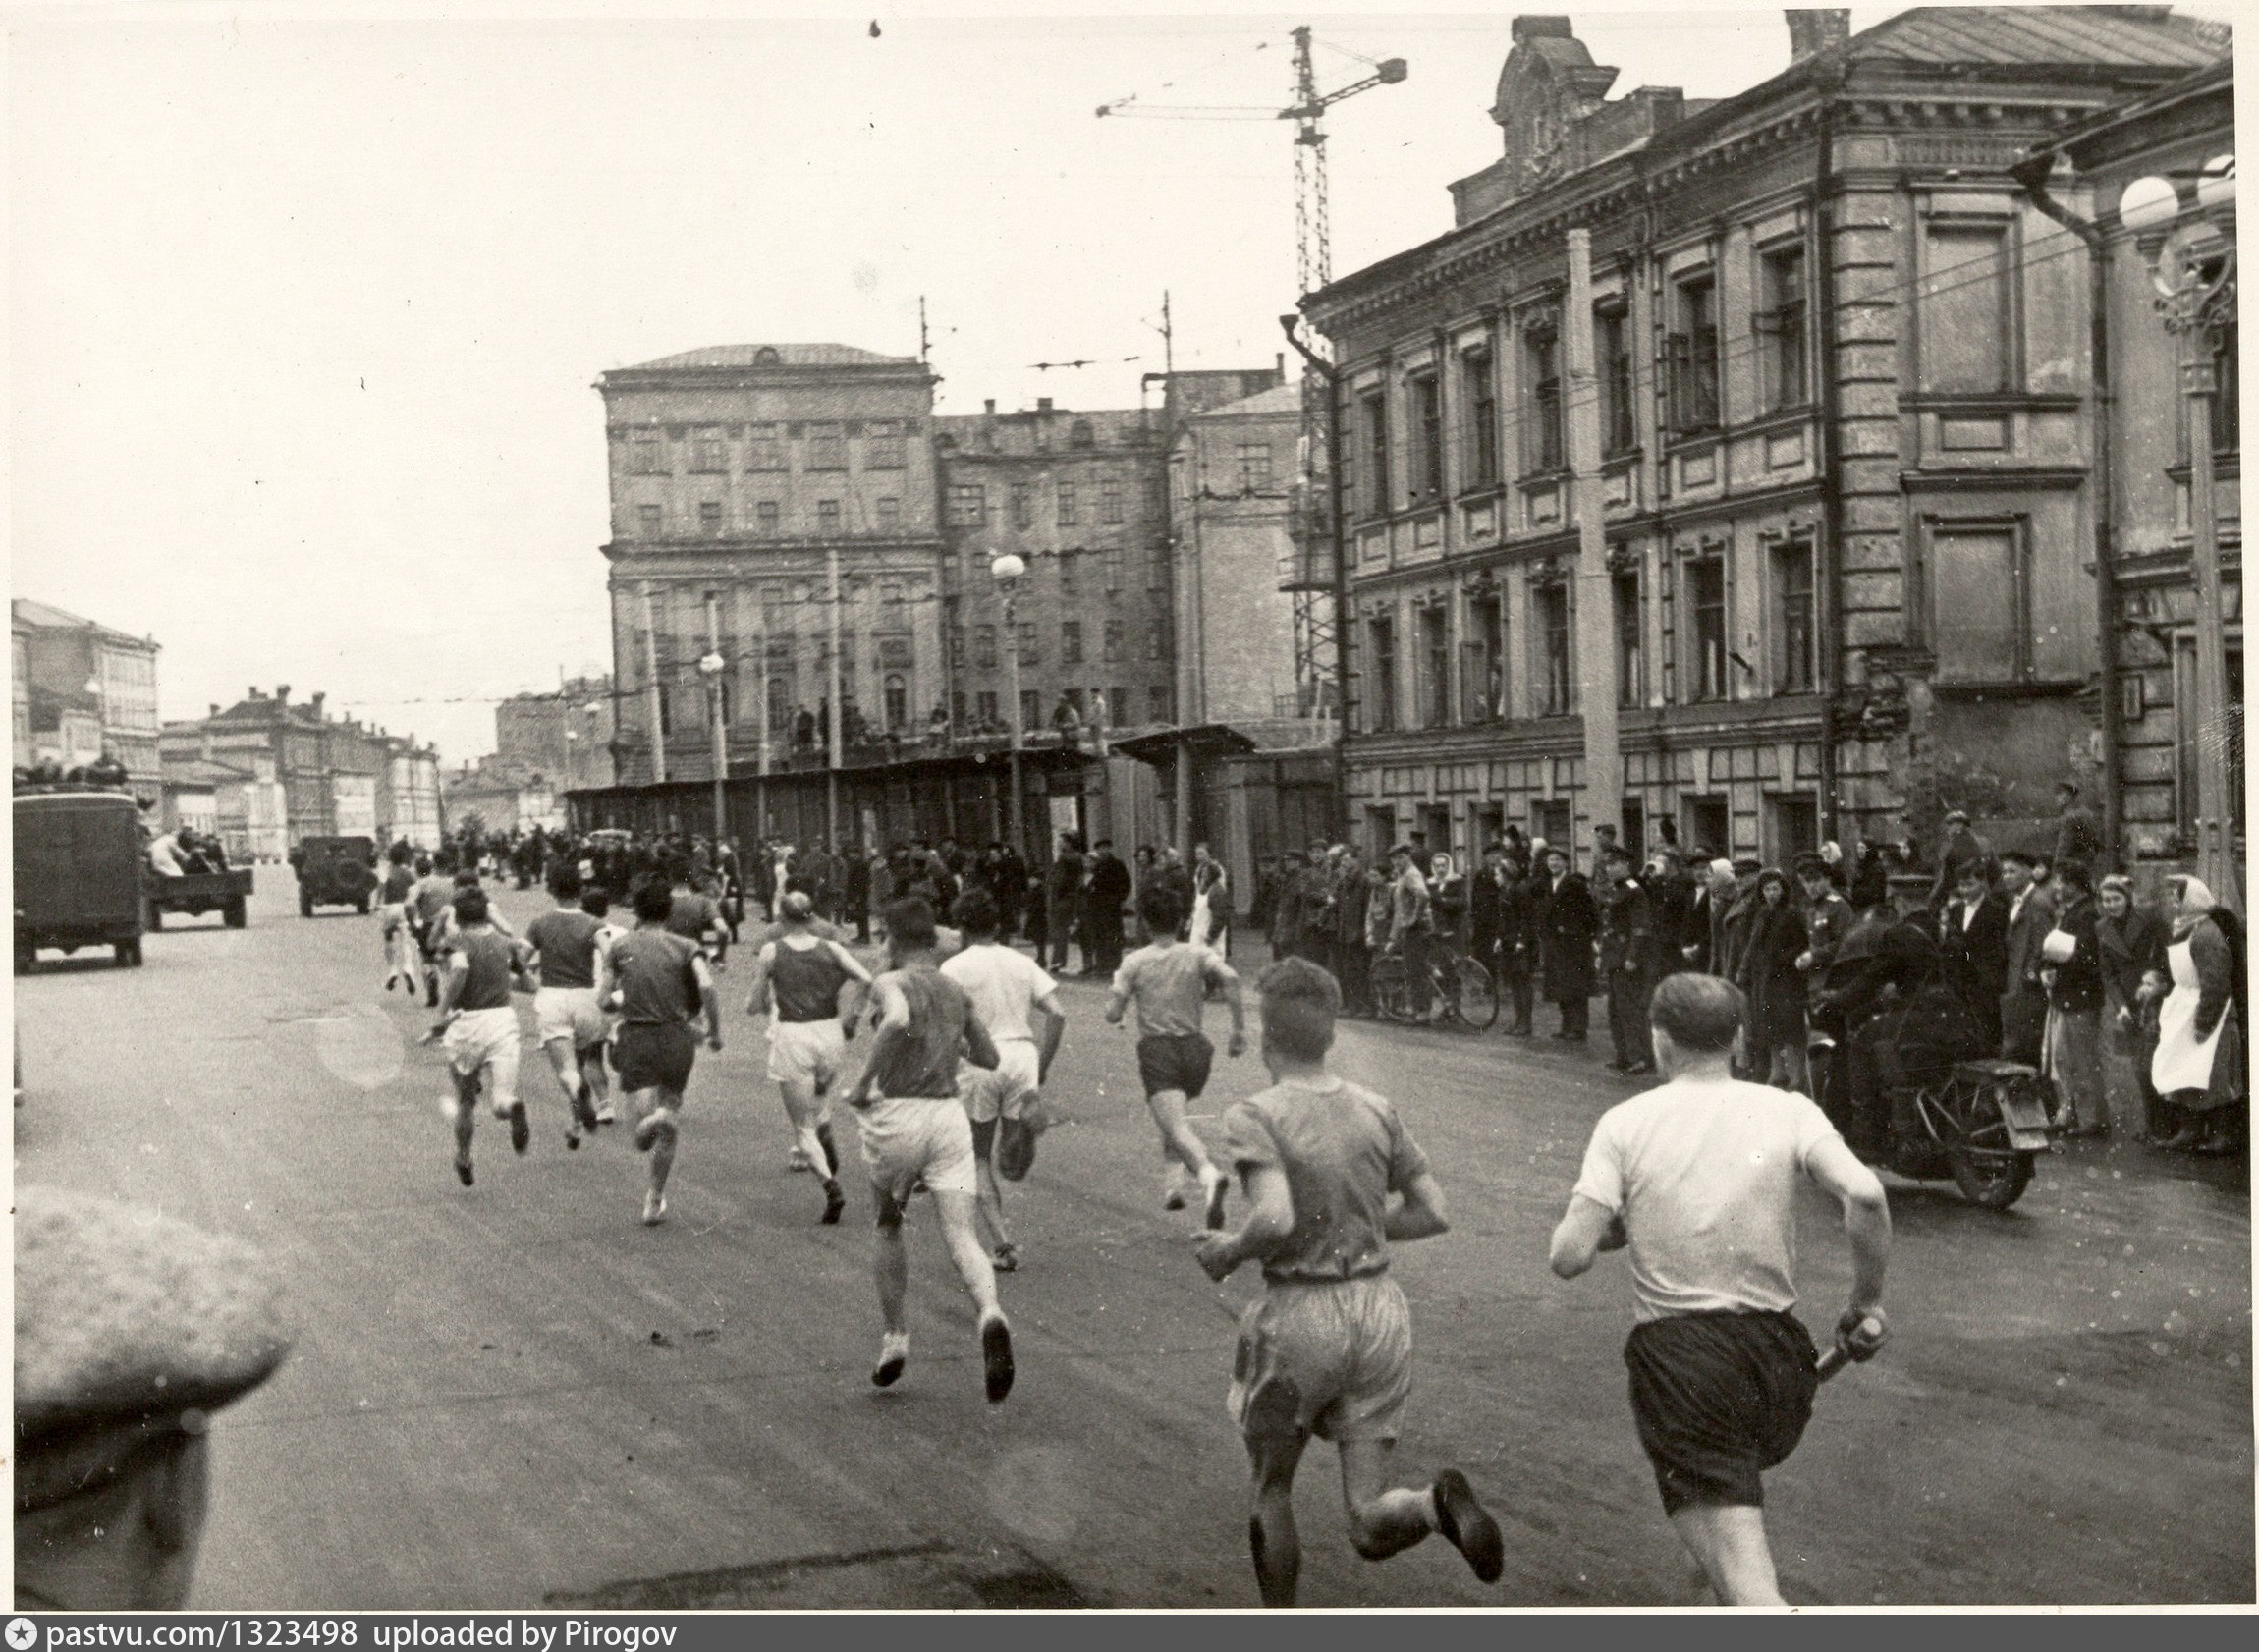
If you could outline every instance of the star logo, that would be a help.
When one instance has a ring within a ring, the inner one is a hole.
[[[29,1619],[20,1616],[12,1619],[6,1627],[6,1642],[13,1652],[28,1652],[38,1640],[39,1632],[36,1624]]]

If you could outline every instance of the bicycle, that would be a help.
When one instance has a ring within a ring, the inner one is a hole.
[[[1466,1031],[1483,1031],[1494,1025],[1501,1006],[1496,985],[1487,967],[1439,939],[1433,939],[1426,964],[1431,991],[1442,1006],[1442,1016],[1432,1023],[1413,1009],[1408,962],[1403,952],[1387,952],[1374,959],[1371,974],[1375,1005],[1379,1019],[1417,1024],[1454,1024]]]

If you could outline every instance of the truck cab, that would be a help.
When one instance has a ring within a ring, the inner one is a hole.
[[[14,798],[15,967],[17,974],[29,973],[41,949],[56,949],[68,955],[86,947],[110,947],[120,966],[140,966],[144,924],[143,850],[138,807],[132,797],[112,790],[59,788],[19,794]]]

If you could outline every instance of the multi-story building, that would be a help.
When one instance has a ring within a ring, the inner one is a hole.
[[[2224,55],[2216,63],[2058,135],[2035,155],[2038,176],[2073,220],[2099,224],[2102,357],[2107,365],[2106,465],[2098,468],[2091,558],[2113,590],[2103,719],[2116,724],[2115,820],[2121,852],[2136,867],[2186,866],[2198,846],[2198,764],[2225,723],[2233,859],[2241,863],[2245,839],[2237,334],[2232,267],[2210,311],[2186,334],[2167,329],[2152,280],[2152,261],[2163,253],[2164,231],[2145,240],[2127,232],[2117,212],[2129,185],[2147,177],[2174,183],[2186,220],[2224,214],[2197,191],[2206,166],[2234,151],[2234,65]],[[2224,620],[2227,704],[2209,712],[2202,702],[2197,669],[2193,557],[2200,554],[2193,509],[2190,422],[2181,380],[2184,344],[2213,370],[2214,519]],[[2231,196],[2223,229],[2232,245]]]
[[[12,611],[12,664],[13,762],[16,767],[28,768],[37,760],[32,747],[30,719],[29,628],[23,618]]]
[[[1419,830],[1432,846],[1473,847],[1512,821],[1559,843],[1618,821],[1629,843],[1665,834],[1723,853],[1783,858],[1820,839],[1929,833],[1952,803],[2011,830],[2046,815],[2051,783],[2094,768],[2097,616],[2087,557],[2087,324],[2081,243],[2040,211],[2008,171],[2026,148],[2098,108],[2208,65],[2227,50],[2222,32],[2152,7],[1916,9],[1850,36],[1845,12],[1791,12],[1791,68],[1714,104],[1653,86],[1608,101],[1612,80],[1560,17],[1516,18],[1492,116],[1503,130],[1503,158],[1454,186],[1455,228],[1313,294],[1304,308],[1337,345],[1350,569],[1350,792],[1374,844]],[[1620,797],[1587,797],[1586,685],[1613,677]],[[1574,231],[1589,235],[1590,282],[1570,264]]]
[[[161,786],[156,664],[159,647],[152,638],[136,637],[40,602],[15,598],[12,604],[12,634],[22,637],[23,667],[20,700],[32,760],[50,756],[67,769],[96,763],[106,753],[123,764],[135,791],[153,802]]]
[[[475,818],[482,831],[507,833],[563,828],[562,794],[548,774],[524,759],[493,753],[442,775],[445,811],[452,826],[461,827]]]
[[[261,859],[279,858],[305,837],[366,836],[385,844],[403,837],[417,847],[434,847],[440,838],[437,751],[347,719],[329,718],[323,692],[294,704],[288,684],[268,694],[254,687],[232,708],[211,705],[207,719],[164,724],[159,742],[166,774],[183,782],[211,781],[223,837],[241,831],[242,841],[229,841],[230,853]],[[240,781],[207,770],[210,764],[239,772]]]
[[[521,694],[499,702],[496,708],[496,756],[523,762],[552,779],[559,794],[580,788],[600,789],[613,784],[612,744],[616,725],[613,678],[604,675],[568,680],[555,692]]]

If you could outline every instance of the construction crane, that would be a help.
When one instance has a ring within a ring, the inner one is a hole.
[[[1215,105],[1148,105],[1134,95],[1097,107],[1096,116],[1186,120],[1294,120],[1297,285],[1302,296],[1322,289],[1332,281],[1329,192],[1324,112],[1333,105],[1374,87],[1404,83],[1409,71],[1404,58],[1360,59],[1373,73],[1330,91],[1318,91],[1309,26],[1294,28],[1294,102],[1286,107]],[[1319,374],[1305,372],[1302,384],[1297,498],[1290,522],[1295,552],[1281,583],[1293,598],[1295,678],[1300,708],[1306,716],[1319,712],[1333,684],[1339,618],[1334,612],[1331,523],[1326,515],[1331,457],[1327,450],[1324,398],[1328,389]]]

